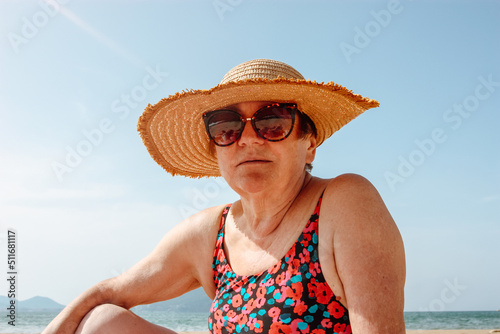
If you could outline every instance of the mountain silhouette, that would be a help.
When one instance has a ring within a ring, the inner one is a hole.
[[[17,300],[15,305],[17,310],[22,311],[58,311],[63,309],[64,305],[58,303],[47,297],[36,296],[29,299],[22,301]],[[0,308],[4,309],[10,306],[11,299],[5,296],[0,296]]]
[[[177,298],[170,300],[147,305],[141,305],[133,308],[132,310],[143,311],[159,311],[182,312],[207,312],[208,314],[212,302],[206,295],[203,290],[200,288],[189,292]],[[47,297],[36,296],[23,301],[16,300],[16,310],[21,311],[49,311],[54,312],[62,310],[65,306]],[[5,296],[0,296],[0,308],[5,309],[10,306],[11,299]]]

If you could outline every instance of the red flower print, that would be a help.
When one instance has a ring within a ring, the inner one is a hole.
[[[277,307],[272,307],[268,312],[269,316],[274,318],[279,316],[281,312],[281,309]]]
[[[288,269],[289,274],[290,272],[290,276],[292,276],[296,275],[299,271],[300,264],[300,260],[298,259],[294,259],[290,264],[289,268]]]
[[[313,334],[325,334],[325,330],[321,329],[315,329],[310,333]]]
[[[333,292],[327,288],[326,284],[317,282],[314,278],[313,280],[312,278],[311,283],[308,283],[308,288],[310,291],[309,296],[312,297],[316,297],[317,302],[323,304],[327,304],[333,296]]]
[[[306,323],[301,319],[296,319],[292,321],[290,325],[291,328],[293,333],[309,334],[310,330],[309,325]],[[307,326],[303,329],[299,329],[299,324],[305,325]]]
[[[224,318],[220,317],[222,318],[217,319],[217,325],[221,327],[225,326],[224,325],[224,321],[225,322]]]
[[[286,293],[286,292],[288,288],[287,286],[283,286],[282,285],[281,290],[276,289],[273,295],[273,297],[276,301],[281,303],[287,298]],[[281,294],[281,295],[278,299],[277,294]]]
[[[303,287],[302,282],[296,282],[298,283],[293,283],[291,284],[291,288],[293,291],[293,299],[296,300],[297,300],[301,299],[303,292]]]
[[[295,254],[296,252],[296,244],[294,244],[287,253],[287,255],[290,254]],[[290,261],[295,257],[291,256],[288,256],[288,260],[285,262],[288,264],[290,264]]]
[[[303,291],[302,283],[300,282],[296,282],[298,283],[293,283],[292,282],[291,287],[286,287],[286,289],[284,291],[285,296],[288,298],[290,298],[295,301],[301,299]]]
[[[343,334],[346,328],[346,324],[340,324],[336,323],[334,327],[334,331],[337,333],[341,333]]]
[[[244,283],[243,281],[239,281],[237,282],[233,285],[232,286],[232,290],[233,290],[238,293],[240,293],[242,286],[243,288]]]
[[[318,263],[309,263],[309,271],[313,277],[316,277],[318,273],[322,272],[321,271],[320,267]]]
[[[293,312],[299,315],[300,316],[308,309],[307,304],[306,306],[304,302],[300,302],[295,305]]]
[[[286,277],[286,274],[287,273],[283,272],[282,273],[276,276],[276,282],[279,286],[284,281]]]
[[[265,287],[259,287],[257,290],[256,294],[257,298],[264,298],[266,294],[267,290]]]
[[[269,334],[291,334],[292,332],[292,328],[291,330],[290,326],[275,322],[275,323],[272,324],[269,331]]]
[[[310,223],[312,224],[307,224],[309,225],[305,227],[304,232],[309,232],[304,234],[306,235],[303,236],[307,236],[310,237],[310,232],[312,232],[316,229],[316,225],[318,224],[315,223]]]
[[[242,299],[241,295],[238,294],[234,296],[233,297],[231,301],[231,305],[236,308],[240,307],[242,304]]]
[[[306,249],[309,245],[312,238],[311,238],[310,234],[307,234],[303,235],[303,241],[301,242],[303,246],[305,251],[307,251]]]
[[[267,283],[261,283],[262,286],[267,287],[273,286],[275,281],[274,278],[270,278],[270,279],[265,282]]]
[[[224,325],[224,327],[227,332],[232,333],[235,331],[235,324],[233,323],[228,323],[228,325],[227,323],[225,327]]]
[[[342,324],[335,324],[334,329],[335,333],[342,334],[352,334],[351,328],[350,325]]]
[[[252,298],[245,304],[244,308],[245,308],[244,312],[247,314],[251,313],[255,308],[257,306],[254,299]]]
[[[301,263],[310,263],[310,254],[305,248],[302,253],[299,254],[299,256]]]
[[[256,333],[261,333],[263,330],[263,323],[261,320],[257,320],[255,317],[247,322],[247,324],[250,330],[254,331]]]
[[[334,301],[333,301],[328,305],[327,309],[330,314],[335,318],[337,319],[341,318],[344,314],[344,309],[338,302]]]
[[[237,316],[236,312],[232,311],[234,310],[230,310],[227,313],[227,317],[231,320],[235,320],[233,319]]]
[[[269,271],[269,272],[271,275],[277,272],[281,268],[281,264],[282,264],[280,260],[279,262],[274,265]]]
[[[262,333],[263,331],[263,321],[259,320],[253,325],[254,328],[253,329],[255,333]]]
[[[329,320],[331,319],[324,319],[321,321],[321,325],[325,328],[332,328],[333,325],[331,321]]]
[[[217,320],[221,318],[222,316],[222,311],[223,310],[219,309],[217,310],[216,310],[214,314],[214,318]]]
[[[213,329],[212,328],[213,333],[218,334],[222,333],[221,328],[222,330],[222,326],[221,326],[217,323],[212,325],[214,326],[212,327]]]
[[[248,296],[252,296],[253,292],[257,287],[258,286],[254,283],[250,283],[249,285],[248,283],[248,287],[246,292],[250,295]]]
[[[217,260],[221,262],[223,261],[224,255],[223,250],[221,249],[219,249],[217,253]]]
[[[260,309],[265,304],[266,300],[265,298],[257,298],[255,301],[256,308]]]
[[[248,319],[248,316],[245,314],[241,313],[237,316],[236,320],[236,324],[240,324],[238,325],[242,326],[247,323]]]

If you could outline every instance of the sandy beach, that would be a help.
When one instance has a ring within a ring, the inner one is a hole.
[[[484,334],[493,333],[493,330],[489,329],[477,330],[467,329],[463,329],[465,330],[407,330],[406,334]]]
[[[472,330],[466,329],[468,330],[409,330],[408,329],[407,334],[483,334],[496,333],[500,333],[500,329],[496,330],[489,329],[477,330]],[[181,334],[207,334],[208,332],[201,331],[199,332],[181,332]]]
[[[500,329],[495,330],[489,329],[483,329],[479,330],[471,329],[464,329],[462,330],[407,330],[406,334],[481,334],[500,333]],[[199,332],[180,332],[180,334],[207,334],[210,332],[201,331],[197,331]],[[0,333],[1,334],[11,334],[9,333]],[[29,333],[25,333],[23,334],[27,334]]]
[[[500,329],[492,330],[494,329],[484,329],[480,330],[470,329],[466,329],[462,330],[409,330],[405,333],[410,334],[481,334],[500,333]],[[180,332],[180,334],[208,334],[208,331],[199,331],[197,332]],[[10,334],[8,333],[0,333],[1,334]],[[27,334],[29,333],[25,333],[23,334]]]
[[[491,329],[484,329],[482,330],[409,330],[408,329],[407,334],[483,334],[496,333],[500,333],[500,329],[495,331]],[[205,332],[202,331],[198,332],[181,332],[181,334],[206,334],[209,332]]]

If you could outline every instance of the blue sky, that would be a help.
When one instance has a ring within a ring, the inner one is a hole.
[[[332,136],[318,150],[312,175],[328,178],[351,171],[367,177],[377,187],[400,228],[405,243],[407,263],[406,310],[495,310],[500,308],[500,267],[498,243],[500,236],[500,93],[500,1],[260,1],[238,0],[202,1],[61,1],[56,2],[0,1],[0,256],[5,257],[7,228],[16,229],[18,237],[19,298],[23,300],[37,295],[48,296],[65,305],[92,284],[121,273],[149,253],[164,234],[187,215],[205,207],[234,201],[237,197],[222,180],[170,177],[150,158],[136,131],[136,122],[146,105],[183,89],[207,89],[217,84],[228,70],[239,63],[256,58],[284,60],[312,80],[339,83],[360,94],[379,100],[382,106],[365,113]],[[7,287],[2,280],[0,294],[5,296]]]

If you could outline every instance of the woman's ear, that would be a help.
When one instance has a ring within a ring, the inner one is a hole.
[[[316,152],[317,142],[316,138],[314,135],[310,135],[307,137],[303,139],[310,145],[307,147],[306,158],[306,163],[311,164],[314,160]]]

